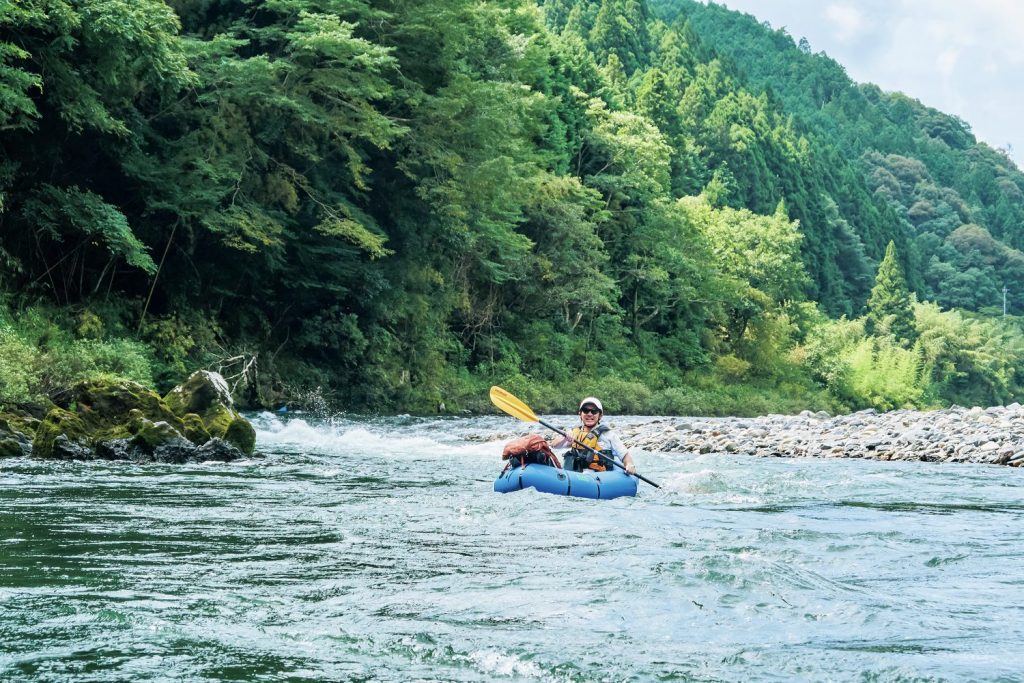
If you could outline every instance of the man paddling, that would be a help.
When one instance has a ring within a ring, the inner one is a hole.
[[[603,413],[603,406],[600,400],[593,396],[582,399],[578,411],[582,425],[573,428],[569,434],[552,444],[553,448],[571,447],[564,457],[564,467],[578,471],[589,470],[604,471],[613,467],[606,463],[585,448],[581,444],[598,451],[622,464],[627,473],[633,474],[636,468],[631,455],[617,434],[607,426],[600,424]]]

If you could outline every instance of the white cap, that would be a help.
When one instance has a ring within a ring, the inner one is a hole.
[[[582,410],[583,406],[587,404],[592,404],[597,407],[599,411],[603,413],[603,406],[601,402],[598,398],[590,396],[583,399],[580,403],[578,410]]]

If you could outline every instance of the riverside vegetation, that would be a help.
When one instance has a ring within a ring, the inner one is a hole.
[[[586,392],[607,397],[608,412],[702,415],[1006,404],[1021,394],[1024,340],[1013,292],[1009,316],[1000,316],[1001,288],[1024,280],[1024,176],[1004,153],[976,141],[967,123],[899,94],[852,82],[838,63],[751,17],[687,0],[443,0],[109,1],[24,0],[0,5],[0,404],[11,420],[46,419],[89,381],[133,382],[165,392],[199,367],[221,371],[238,400],[250,407],[319,402],[361,412],[488,410],[486,387],[498,382],[542,411],[563,411]]]

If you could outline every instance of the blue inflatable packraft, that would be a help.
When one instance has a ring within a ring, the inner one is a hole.
[[[594,499],[609,499],[624,496],[636,496],[639,480],[619,469],[602,472],[589,471],[575,472],[540,464],[527,464],[523,466],[511,466],[499,475],[494,484],[494,490],[503,494],[533,487],[539,492]]]

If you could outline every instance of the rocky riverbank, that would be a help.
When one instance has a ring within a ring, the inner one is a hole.
[[[1006,407],[970,408],[955,406],[948,409],[931,411],[900,410],[883,413],[871,410],[835,417],[823,412],[814,413],[807,411],[795,416],[771,415],[755,418],[664,418],[640,425],[617,427],[626,443],[634,448],[675,453],[733,453],[764,457],[809,457],[958,462],[1024,466],[1024,408],[1016,403]]]
[[[60,402],[35,416],[26,412],[0,413],[0,458],[20,456],[55,459],[96,459],[147,462],[229,461],[254,453],[255,431],[251,424],[234,409],[228,386],[219,374],[199,370],[163,397],[132,381],[104,379],[82,382],[60,393]]]

